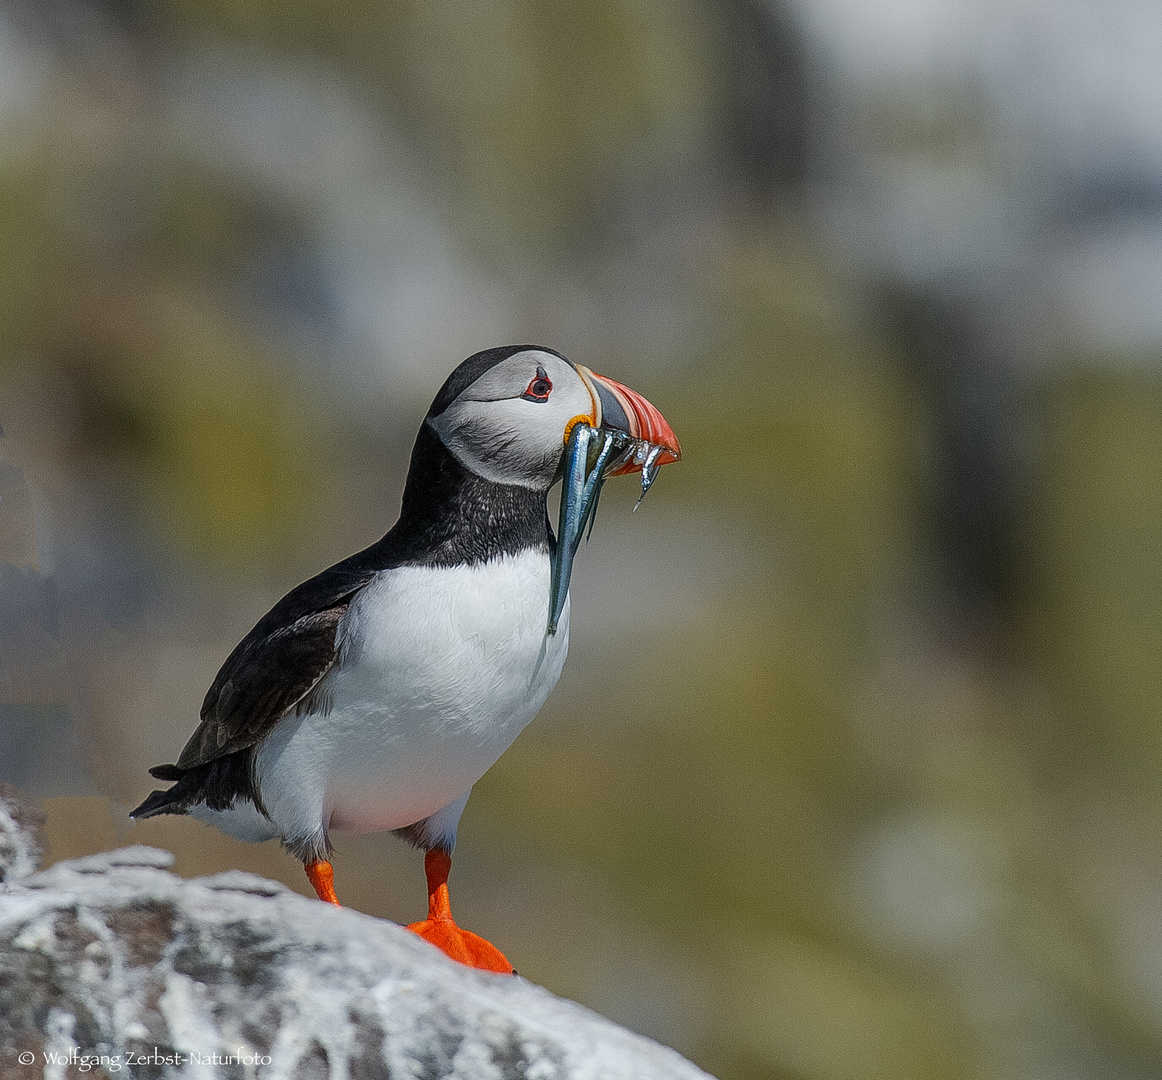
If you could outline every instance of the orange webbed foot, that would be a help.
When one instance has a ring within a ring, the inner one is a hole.
[[[452,959],[473,968],[504,974],[515,974],[513,967],[499,950],[488,941],[473,933],[460,928],[452,919],[442,920],[429,919],[409,924],[406,928],[438,948]]]
[[[513,967],[499,950],[488,941],[475,934],[460,928],[455,922],[451,913],[447,879],[451,864],[450,856],[446,852],[430,849],[424,858],[429,891],[429,914],[426,920],[409,924],[406,928],[438,948],[452,959],[476,969],[505,974],[515,974]]]

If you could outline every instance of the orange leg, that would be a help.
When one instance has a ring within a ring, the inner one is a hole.
[[[330,903],[336,906],[341,906],[334,889],[333,881],[334,877],[332,865],[326,861],[316,861],[305,864],[306,873],[320,900]]]
[[[501,952],[484,939],[457,926],[452,916],[447,881],[451,865],[451,858],[447,853],[434,848],[425,854],[425,866],[429,896],[429,911],[427,920],[410,924],[407,928],[439,948],[452,959],[474,968],[506,974],[514,974],[514,969]]]

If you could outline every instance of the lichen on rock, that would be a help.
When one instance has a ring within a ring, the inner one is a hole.
[[[469,1080],[565,1080],[569,1078],[693,1080],[707,1076],[674,1052],[518,978],[474,971],[450,961],[428,944],[394,924],[299,896],[279,884],[239,871],[186,881],[169,872],[172,854],[140,845],[60,863],[34,874],[36,843],[17,821],[17,810],[0,798],[0,837],[13,851],[0,892],[0,1075],[67,1075],[73,1075],[82,1057],[111,1073],[131,1076],[396,1078],[435,1077]],[[20,1054],[32,1055],[35,1071],[20,1069]]]

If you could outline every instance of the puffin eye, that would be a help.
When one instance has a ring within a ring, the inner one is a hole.
[[[526,390],[520,397],[526,400],[542,402],[547,400],[552,389],[552,383],[543,367],[537,366],[535,377],[531,380]]]

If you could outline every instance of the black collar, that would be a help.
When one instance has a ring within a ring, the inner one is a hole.
[[[444,566],[479,563],[500,556],[538,547],[548,550],[551,540],[545,493],[520,486],[500,484],[481,477],[459,462],[426,422],[421,427],[414,446],[399,519],[385,537],[366,551],[388,559],[385,566],[412,565]]]

